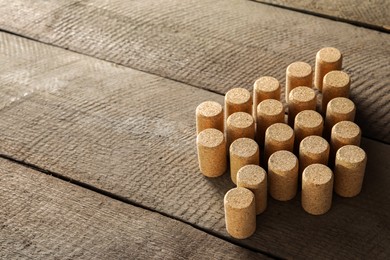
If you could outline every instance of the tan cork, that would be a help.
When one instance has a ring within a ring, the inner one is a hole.
[[[265,162],[267,162],[271,155],[275,152],[281,150],[285,150],[293,152],[294,142],[294,132],[292,128],[286,124],[282,123],[277,123],[270,126],[266,131],[265,137],[265,141],[264,154]]]
[[[348,98],[349,97],[350,87],[350,78],[348,74],[342,71],[331,71],[325,75],[323,79],[322,100],[322,112],[325,116],[326,112],[327,105],[333,98],[340,97],[344,97]]]
[[[232,143],[229,149],[230,157],[230,168],[231,178],[234,184],[237,184],[236,177],[237,179],[237,173],[240,168],[246,165],[252,164],[259,165],[259,158],[260,160],[259,152],[259,148],[257,144],[254,140],[247,138],[239,138]]]
[[[258,165],[246,165],[239,170],[237,174],[237,186],[246,188],[253,192],[255,198],[256,210],[256,214],[260,214],[266,210],[267,204],[267,175],[265,170]]]
[[[334,189],[337,194],[343,197],[353,197],[357,195],[361,192],[365,171],[367,159],[366,153],[360,147],[353,145],[347,145],[340,148],[337,152],[336,156],[335,171],[335,184]]]
[[[217,177],[221,175],[225,172],[227,167],[226,144],[224,135],[220,130],[209,128],[202,131],[198,134],[196,142],[197,144],[198,159],[200,171],[207,177]]]
[[[318,51],[316,55],[315,70],[314,83],[315,87],[321,91],[322,91],[323,79],[326,74],[331,71],[336,70],[341,70],[342,66],[342,61],[343,57],[341,53],[338,49],[331,47],[325,47]]]
[[[205,101],[200,104],[196,109],[196,131],[198,135],[201,131],[202,131],[209,128],[214,128],[224,132],[224,115],[222,106],[218,103],[213,101]]]
[[[288,124],[293,127],[294,125],[294,120],[297,114],[302,111],[307,110],[315,110],[316,108],[316,95],[314,90],[308,87],[302,86],[300,86],[295,88],[291,91],[289,95],[288,108]]]
[[[294,125],[295,141],[295,147],[296,151],[298,151],[300,143],[305,137],[313,135],[322,136],[323,128],[323,119],[321,115],[317,112],[313,110],[305,110],[298,113],[295,119]]]
[[[331,134],[330,146],[331,144],[330,159],[331,165],[335,164],[334,163],[336,153],[339,149],[345,145],[353,145],[360,146],[361,138],[361,131],[358,125],[353,122],[349,121],[342,121],[337,123],[332,127]]]
[[[228,91],[225,96],[225,119],[226,119],[232,114],[236,112],[245,112],[249,114],[252,114],[252,97],[249,91],[243,88],[233,88]]]
[[[256,139],[260,146],[264,146],[265,134],[267,128],[272,125],[276,123],[284,123],[284,109],[283,105],[280,101],[272,99],[267,99],[259,103],[257,107],[257,126]]]
[[[324,130],[324,137],[329,139],[332,127],[337,123],[341,121],[351,121],[353,122],[355,118],[356,108],[354,103],[350,99],[343,97],[338,97],[333,99],[328,103],[326,111],[325,123]]]
[[[268,174],[269,192],[272,198],[281,201],[286,201],[291,199],[295,197],[297,191],[298,179],[298,160],[296,156],[292,153],[285,150],[274,152],[270,157],[268,163]]]
[[[315,163],[327,165],[329,157],[330,147],[329,143],[323,138],[319,136],[313,135],[304,138],[301,142],[299,148],[299,157],[300,173],[308,166]]]
[[[255,125],[253,117],[249,114],[245,112],[236,112],[234,113],[228,117],[226,125],[226,135],[228,148],[232,142],[239,138],[245,137],[249,138],[254,139],[255,135]]]
[[[326,213],[330,209],[332,204],[333,182],[333,174],[330,168],[322,164],[312,164],[307,167],[303,172],[302,177],[302,184],[301,203],[304,210],[309,213],[313,215],[320,215]]]
[[[244,239],[250,237],[256,230],[256,216],[255,197],[253,193],[249,190],[245,188],[241,187],[237,187],[230,190],[225,194],[224,201],[225,223],[227,232],[233,237],[237,239]]]
[[[276,78],[268,76],[263,76],[256,80],[254,84],[253,91],[253,115],[256,121],[256,119],[257,107],[259,103],[267,99],[274,99],[279,101],[280,100],[281,92],[281,86],[279,82]]]
[[[295,62],[289,65],[286,70],[286,101],[288,104],[289,95],[290,91],[295,88],[299,86],[306,86],[311,88],[312,86],[313,76],[313,72],[311,67],[308,63],[302,62],[298,61],[300,62]]]

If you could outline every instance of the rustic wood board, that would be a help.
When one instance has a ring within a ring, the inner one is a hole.
[[[230,88],[239,86],[251,89],[256,78],[265,75],[273,75],[284,84],[285,68],[292,62],[302,60],[314,65],[315,53],[324,46],[333,46],[339,48],[345,55],[344,69],[352,76],[352,88],[351,97],[358,105],[357,120],[365,136],[390,143],[390,72],[388,68],[390,64],[390,35],[351,25],[249,1],[237,0],[176,0],[167,2],[163,0],[138,0],[134,1],[118,0],[109,1],[103,0],[75,1],[14,0],[16,1],[0,3],[0,28],[45,42],[144,71],[155,74],[219,93],[224,93]]]
[[[223,101],[221,95],[82,55],[0,32],[0,38],[5,48],[0,49],[0,63],[3,68],[0,72],[1,95],[0,154],[31,164],[78,182],[84,183],[122,198],[130,203],[138,204],[168,215],[214,234],[230,239],[225,230],[222,201],[225,192],[233,186],[228,174],[216,179],[205,178],[199,172],[196,159],[194,113],[196,105],[205,100]],[[281,257],[337,257],[351,259],[360,257],[389,258],[390,229],[389,176],[390,162],[386,158],[390,151],[390,146],[364,138],[363,147],[368,152],[369,160],[365,184],[361,195],[353,199],[343,199],[335,197],[332,210],[324,216],[314,217],[307,214],[300,208],[299,197],[290,202],[283,203],[270,200],[268,210],[258,217],[258,228],[256,234],[249,239],[235,242],[247,247]]]
[[[341,1],[331,0],[319,0],[315,1],[305,0],[253,0],[259,2],[264,3],[310,13],[328,17],[338,20],[349,22],[359,25],[366,26],[370,28],[378,29],[386,31],[390,31],[390,2],[386,0],[373,0],[369,1],[363,0],[345,0]]]

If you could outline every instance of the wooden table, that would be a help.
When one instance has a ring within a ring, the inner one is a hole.
[[[296,6],[285,1],[205,0],[137,1],[115,0],[72,0],[68,1],[17,0],[0,2],[0,259],[161,259],[261,259],[265,258],[366,259],[390,259],[390,37],[388,33],[390,8],[388,1],[371,1],[354,9],[348,5],[340,6],[334,1],[322,1],[316,6],[297,1]],[[358,106],[357,121],[363,131],[362,146],[368,154],[368,164],[362,194],[350,199],[334,196],[332,209],[327,214],[315,217],[303,212],[298,194],[291,202],[280,202],[270,199],[267,211],[257,217],[257,231],[250,239],[236,241],[227,234],[224,223],[223,196],[233,186],[227,174],[215,179],[203,178],[198,169],[195,144],[195,107],[204,100],[223,102],[223,94],[232,87],[244,87],[250,90],[256,78],[271,74],[284,84],[285,68],[294,61],[301,60],[314,65],[315,53],[324,46],[335,46],[344,53],[344,68],[352,77],[351,98]],[[339,12],[331,12],[333,4]],[[361,15],[365,8],[372,11]]]

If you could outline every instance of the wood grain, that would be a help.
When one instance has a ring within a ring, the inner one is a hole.
[[[204,100],[223,101],[223,96],[173,81],[14,36],[0,33],[1,45],[9,47],[0,49],[0,64],[4,69],[0,71],[1,96],[0,153],[13,158],[59,174],[70,180],[76,180],[116,195],[132,203],[139,204],[229,239],[224,226],[223,197],[227,190],[233,187],[228,174],[215,179],[204,178],[197,167],[195,140],[195,107]],[[333,207],[329,213],[320,217],[309,216],[300,208],[299,197],[287,203],[270,200],[268,210],[257,218],[258,224],[257,232],[250,239],[235,242],[273,255],[284,257],[329,258],[335,257],[348,259],[365,258],[390,258],[390,230],[389,179],[390,163],[386,158],[390,151],[390,146],[364,138],[363,145],[369,156],[366,178],[362,194],[352,200],[335,197]],[[23,76],[24,71],[30,72]]]
[[[250,90],[256,78],[266,75],[274,76],[284,84],[286,66],[295,61],[302,60],[314,66],[316,52],[322,47],[333,46],[340,49],[344,55],[344,68],[352,77],[351,99],[357,104],[357,121],[363,130],[363,135],[390,143],[390,73],[388,69],[390,52],[390,35],[347,24],[253,2],[240,0],[191,0],[187,1],[175,0],[167,2],[163,0],[138,0],[134,1],[118,0],[109,1],[103,0],[75,1],[14,0],[16,1],[0,3],[0,28],[45,42],[92,56],[217,92],[222,94],[233,87],[244,87]]]

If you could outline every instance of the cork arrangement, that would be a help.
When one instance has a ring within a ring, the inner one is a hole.
[[[318,51],[315,60],[315,71],[308,63],[300,61],[291,63],[286,69],[285,106],[281,98],[282,86],[277,78],[269,76],[262,76],[254,82],[252,95],[246,88],[232,88],[226,93],[223,105],[213,101],[205,101],[196,108],[197,153],[200,172],[206,177],[218,177],[229,171],[231,180],[237,186],[225,193],[224,202],[225,222],[227,232],[236,239],[244,239],[250,237],[256,230],[256,215],[264,213],[267,208],[268,195],[278,201],[288,201],[300,194],[302,210],[312,215],[323,215],[331,209],[333,193],[348,198],[356,196],[361,192],[367,159],[367,155],[360,146],[361,130],[354,122],[356,107],[352,100],[348,99],[351,86],[351,77],[342,70],[342,54],[337,48],[327,47]]]

